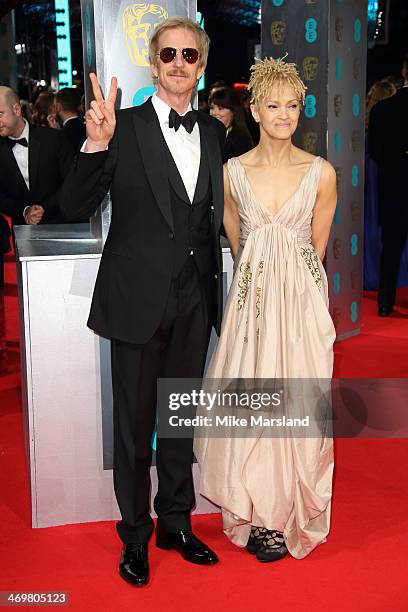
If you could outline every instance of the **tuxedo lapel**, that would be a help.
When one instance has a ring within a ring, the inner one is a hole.
[[[168,146],[163,136],[163,145],[166,151],[168,162],[168,168],[169,178],[172,186],[179,198],[183,200],[186,204],[191,205],[186,189],[176,164]]]
[[[215,227],[219,228],[222,222],[223,206],[223,167],[220,148],[217,136],[215,132],[211,127],[206,120],[206,116],[198,112],[198,121],[200,129],[200,137],[206,150],[210,174],[214,207],[214,215]]]
[[[200,163],[199,170],[195,192],[193,202],[193,204],[203,199],[206,195],[208,191],[209,181],[209,175],[207,153],[206,146],[205,146],[201,128],[200,129]]]
[[[34,126],[30,125],[29,130],[29,139],[28,156],[29,176],[30,192],[34,193],[36,185],[40,156],[40,148],[41,150],[40,140],[38,137],[38,133]]]
[[[1,138],[0,140],[5,142],[0,142],[1,148],[2,173],[10,178],[10,185],[16,185],[16,192],[27,193],[28,189],[22,174],[21,173],[18,165],[11,148],[7,143],[5,138]]]
[[[171,208],[169,186],[168,167],[165,150],[163,146],[163,137],[158,119],[150,99],[146,103],[141,106],[136,108],[133,117],[134,126],[146,174],[156,200],[159,207],[171,230],[174,232],[174,226]]]

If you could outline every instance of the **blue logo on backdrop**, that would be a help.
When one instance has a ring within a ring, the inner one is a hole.
[[[356,19],[354,23],[354,39],[356,43],[359,43],[361,40],[361,21],[358,19]]]
[[[351,253],[354,257],[357,254],[358,250],[358,238],[357,234],[353,234],[351,237]]]
[[[358,315],[358,310],[357,301],[356,303],[355,301],[351,303],[351,320],[353,323],[357,321]]]
[[[351,179],[352,185],[353,187],[357,187],[359,182],[359,169],[357,165],[353,165],[352,168]]]
[[[305,101],[305,115],[307,118],[311,118],[315,117],[316,113],[316,97],[312,94],[310,94],[306,96]]]
[[[342,79],[343,61],[341,57],[336,57],[335,69],[336,75],[336,80],[340,80]]]
[[[338,294],[340,291],[340,274],[339,272],[335,272],[333,276],[333,290],[335,294]]]
[[[336,225],[340,223],[340,205],[341,204],[337,203],[335,212],[333,220],[334,224],[336,224]]]
[[[354,94],[353,97],[353,115],[356,117],[358,117],[360,113],[360,98],[358,94]]]
[[[132,102],[133,106],[137,106],[143,104],[149,96],[153,95],[157,89],[153,86],[145,86],[141,88],[134,94],[133,100]]]
[[[341,132],[340,130],[336,130],[334,137],[334,145],[335,153],[337,154],[341,153]]]
[[[313,18],[310,18],[306,20],[305,25],[305,38],[308,43],[314,43],[317,39],[317,20]]]
[[[87,57],[88,67],[90,67],[92,63],[92,53],[91,30],[91,20],[90,9],[89,5],[86,6],[85,17],[86,40]]]

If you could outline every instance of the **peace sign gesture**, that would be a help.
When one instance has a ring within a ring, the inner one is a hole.
[[[117,78],[112,76],[110,90],[106,101],[103,97],[99,83],[95,74],[90,72],[90,78],[95,99],[90,103],[91,108],[85,113],[85,120],[88,138],[86,148],[86,150],[104,150],[113,136],[116,124],[115,109],[115,104],[117,93]]]

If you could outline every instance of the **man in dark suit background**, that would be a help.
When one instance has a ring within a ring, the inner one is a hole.
[[[95,99],[86,115],[88,138],[65,184],[62,205],[63,214],[73,219],[94,213],[109,189],[112,202],[112,219],[97,278],[88,325],[98,333],[111,339],[114,412],[114,486],[122,518],[116,527],[124,545],[120,565],[120,576],[135,585],[142,586],[149,580],[148,543],[154,529],[149,510],[150,490],[151,441],[155,423],[157,378],[199,378],[203,373],[211,326],[219,332],[222,309],[222,266],[219,235],[223,214],[222,146],[225,141],[225,129],[221,123],[208,115],[191,110],[191,96],[206,66],[209,40],[204,31],[188,18],[173,18],[161,23],[156,29],[149,46],[151,68],[158,92],[141,106],[114,112],[117,84],[114,76],[108,98],[104,100],[95,75],[91,75]],[[195,503],[192,475],[192,440],[157,438],[158,493],[153,504],[157,513],[156,544],[163,549],[175,549],[189,562],[208,565],[217,562],[217,556],[191,532],[190,513]]]
[[[63,221],[59,206],[62,184],[72,164],[74,152],[64,134],[59,130],[29,124],[23,117],[18,96],[11,88],[0,85],[0,212],[11,217],[13,225],[45,223],[57,223]]]
[[[404,80],[404,85],[398,92],[389,98],[380,101],[371,109],[368,132],[368,143],[370,156],[377,162],[378,173],[379,222],[382,229],[382,249],[380,269],[380,283],[378,295],[378,316],[388,316],[392,313],[395,301],[396,289],[401,258],[408,232],[408,198],[406,189],[408,173],[408,53],[404,59],[402,73]]]
[[[63,88],[55,94],[56,105],[56,113],[57,119],[62,126],[62,128],[76,153],[86,138],[86,130],[83,117],[79,117],[80,96],[77,89],[73,88]]]

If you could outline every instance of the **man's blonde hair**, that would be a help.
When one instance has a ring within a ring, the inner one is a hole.
[[[149,62],[154,65],[158,51],[158,43],[160,35],[165,31],[171,29],[182,28],[191,32],[195,35],[198,44],[199,58],[199,65],[206,67],[207,62],[210,40],[207,34],[197,23],[186,17],[173,17],[161,22],[157,25],[151,38],[149,44]]]
[[[267,58],[259,61],[250,68],[251,74],[248,86],[251,96],[251,103],[255,104],[268,96],[270,91],[275,84],[281,84],[286,83],[292,87],[303,106],[305,99],[306,87],[299,75],[296,64],[284,62],[287,54],[282,58],[277,59]]]

